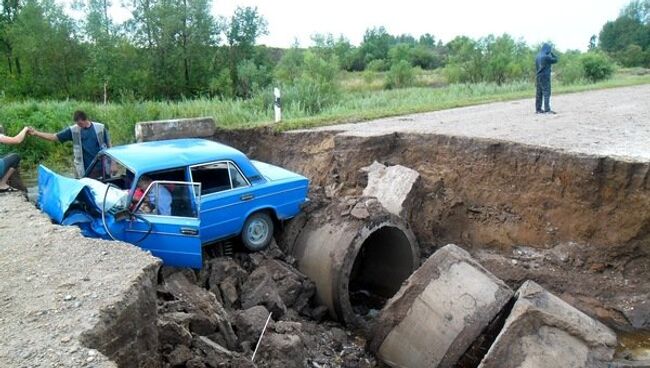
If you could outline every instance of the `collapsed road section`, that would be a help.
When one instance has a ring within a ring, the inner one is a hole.
[[[156,327],[156,284],[160,261],[137,248],[128,244],[84,238],[76,227],[63,227],[54,225],[31,204],[18,194],[5,194],[0,201],[0,281],[0,367],[80,367],[88,364],[97,367],[133,366],[152,367],[159,366],[158,333]]]

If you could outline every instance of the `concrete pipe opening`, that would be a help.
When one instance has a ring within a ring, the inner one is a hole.
[[[375,231],[363,242],[353,264],[349,279],[349,299],[354,313],[367,319],[375,315],[384,305],[388,299],[395,295],[403,283],[411,274],[415,268],[412,248],[408,236],[399,228],[387,226]]]
[[[382,307],[384,303],[398,291],[402,283],[415,271],[419,264],[419,248],[412,232],[403,220],[389,213],[382,207],[371,203],[367,208],[369,216],[361,218],[350,216],[340,216],[342,208],[333,205],[313,213],[301,224],[299,234],[287,249],[297,260],[298,268],[316,283],[317,301],[327,307],[332,318],[336,319],[352,327],[364,329],[369,328],[369,323]]]

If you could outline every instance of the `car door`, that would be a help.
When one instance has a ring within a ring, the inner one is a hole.
[[[202,268],[202,250],[200,234],[200,199],[201,185],[187,182],[163,181],[154,181],[149,186],[136,206],[130,219],[124,231],[127,242],[131,243],[150,251],[153,255],[162,259],[165,265],[171,266],[197,268]]]
[[[235,164],[231,161],[226,160],[207,164],[195,165],[190,168],[192,181],[201,184],[201,197],[202,205],[200,218],[202,238],[205,243],[234,236],[240,233],[245,219],[255,199],[254,189]]]

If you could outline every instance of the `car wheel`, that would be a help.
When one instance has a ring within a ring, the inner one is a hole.
[[[252,251],[260,251],[266,248],[270,243],[273,235],[274,225],[273,221],[267,213],[263,212],[257,212],[252,215],[245,221],[241,237],[246,248]]]

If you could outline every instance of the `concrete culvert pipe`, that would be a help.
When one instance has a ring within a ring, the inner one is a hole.
[[[404,221],[385,211],[381,205],[373,199],[364,198],[357,203],[336,203],[308,215],[307,220],[302,222],[300,230],[288,250],[297,260],[299,269],[316,283],[318,301],[328,307],[331,316],[352,327],[366,328],[369,322],[381,309],[386,301],[397,293],[403,283],[419,265],[419,248],[413,234]]]

